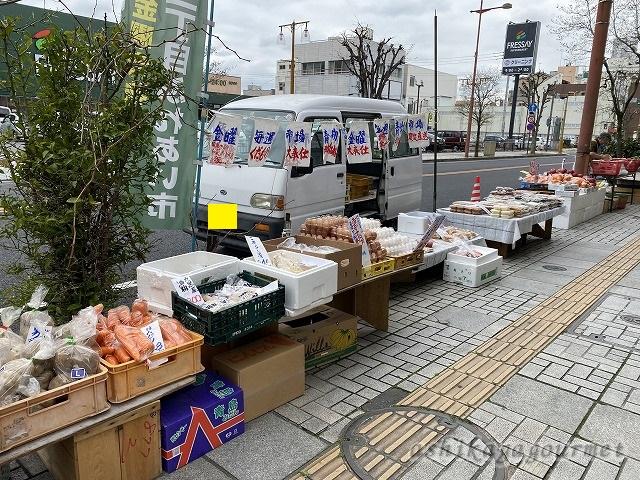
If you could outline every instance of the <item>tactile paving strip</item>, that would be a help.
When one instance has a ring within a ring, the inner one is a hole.
[[[635,238],[566,285],[549,298],[471,352],[399,402],[401,406],[426,408],[464,419],[503,385],[523,366],[562,333],[566,328],[587,311],[613,286],[640,263],[640,249],[635,248],[640,237]],[[380,439],[374,444],[367,443],[360,446],[355,457],[360,468],[350,469],[338,444],[319,456],[289,478],[315,480],[344,480],[362,478],[390,479],[401,478],[407,468],[421,456],[424,448],[408,450],[406,443],[410,443],[412,447],[417,444],[427,448],[438,440],[438,431],[425,424],[424,428],[416,428],[416,423],[408,423],[411,433],[398,436],[395,430],[408,421],[391,412],[387,412],[368,424],[367,438]],[[384,450],[406,452],[398,458],[380,452],[378,444],[386,445]],[[354,470],[374,475],[373,477],[359,477]],[[412,457],[407,457],[407,451],[415,451]]]

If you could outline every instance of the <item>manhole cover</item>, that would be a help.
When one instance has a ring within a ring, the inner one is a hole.
[[[552,265],[543,265],[542,269],[543,268],[550,271],[567,271],[567,268],[562,266]]]
[[[398,387],[393,387],[370,400],[359,408],[365,411],[372,411],[390,407],[395,405],[408,395],[411,393]]]
[[[496,480],[507,480],[514,469],[508,462],[497,441],[484,430],[471,422],[436,411],[414,406],[396,406],[367,412],[352,421],[345,429],[340,439],[341,453],[346,462],[359,479],[366,480],[381,479],[398,480],[407,475],[412,478],[422,478],[427,475],[420,459],[428,459],[440,466],[441,471],[436,473],[446,476],[452,454],[476,465],[478,471],[472,476]]]
[[[622,321],[629,323],[636,324],[640,325],[640,316],[628,314],[624,314],[619,317]]]

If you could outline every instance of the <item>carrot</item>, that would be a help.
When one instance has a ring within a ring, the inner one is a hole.
[[[135,362],[146,360],[151,353],[153,353],[154,347],[153,343],[137,328],[123,325],[117,325],[114,331],[116,338]]]
[[[101,314],[104,308],[104,305],[102,304],[98,304],[93,307],[96,313]]]
[[[129,361],[131,361],[131,357],[125,349],[125,348],[121,346],[114,349],[114,355],[117,359],[119,364],[120,363],[125,363]]]
[[[115,365],[119,364],[120,363],[116,357],[117,356],[111,355],[106,355],[104,359],[104,360],[110,364]]]
[[[115,348],[113,347],[103,346],[104,347],[100,347],[99,355],[103,358],[109,355],[113,355],[115,351]]]

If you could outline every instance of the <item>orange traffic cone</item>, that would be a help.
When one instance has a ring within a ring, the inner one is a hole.
[[[478,202],[482,199],[481,198],[480,176],[476,176],[470,200],[473,202]]]

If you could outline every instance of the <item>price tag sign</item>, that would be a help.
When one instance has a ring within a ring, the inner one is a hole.
[[[365,267],[371,265],[371,259],[369,250],[361,220],[360,216],[357,214],[348,219],[347,224],[351,234],[354,243],[362,246],[362,262]]]
[[[141,330],[146,337],[151,340],[154,345],[154,353],[163,351],[165,350],[165,346],[158,320],[157,320],[141,328]]]
[[[262,242],[258,237],[246,236],[246,240],[255,261],[260,264],[272,266],[273,265],[269,256]]]
[[[437,215],[419,242],[413,252],[418,252],[424,249],[428,242],[434,235],[441,226],[445,219],[445,215]]]
[[[76,380],[82,379],[86,377],[86,370],[83,368],[73,368],[70,373],[71,373],[71,379]]]
[[[204,300],[201,294],[195,285],[190,277],[183,277],[176,279],[172,279],[172,283],[174,287],[177,294],[182,298],[190,302],[201,306],[205,304]]]
[[[48,335],[50,336],[52,331],[52,326],[42,326],[32,325],[29,330],[27,335],[26,344],[29,344],[35,341],[41,341],[44,337]]]

